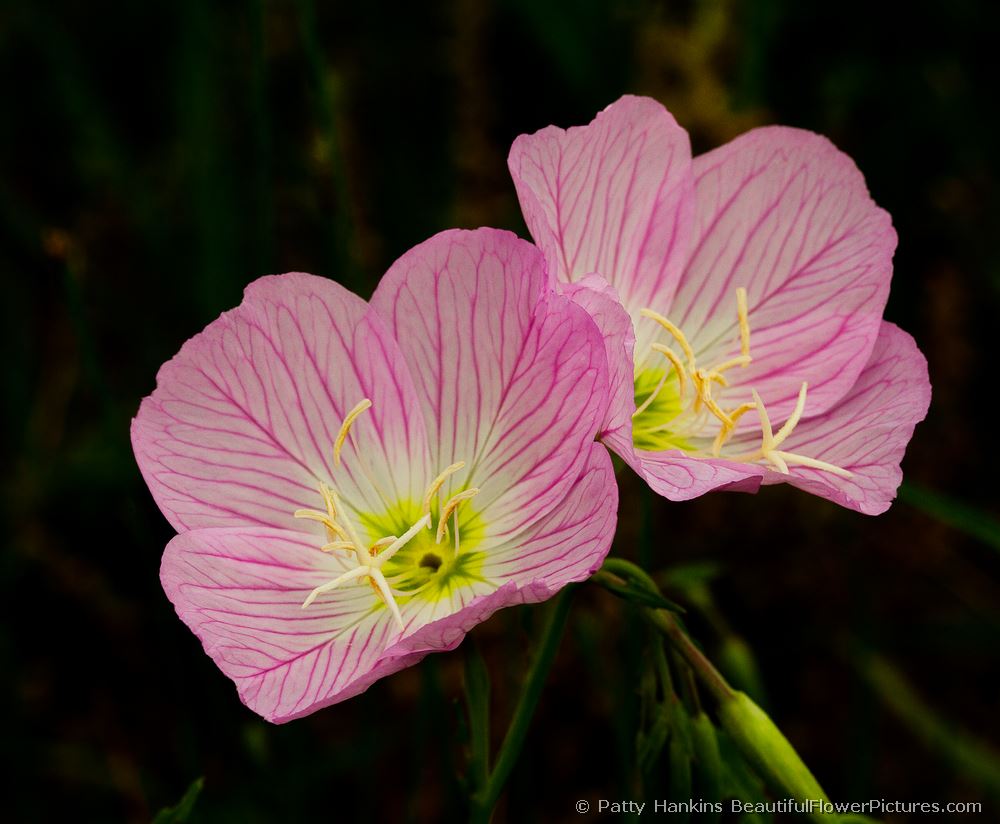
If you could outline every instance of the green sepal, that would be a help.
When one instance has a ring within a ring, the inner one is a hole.
[[[745,693],[735,692],[730,699],[720,703],[717,712],[722,727],[729,735],[746,760],[774,792],[787,795],[798,800],[814,799],[828,801],[828,797],[786,738],[762,709]],[[814,821],[829,824],[829,817],[817,812],[809,816]]]
[[[690,726],[694,756],[697,768],[696,777],[699,787],[699,796],[710,801],[722,801],[722,764],[718,741],[714,724],[704,712],[698,712],[691,720]],[[706,813],[703,817],[706,822],[719,821],[720,813]]]

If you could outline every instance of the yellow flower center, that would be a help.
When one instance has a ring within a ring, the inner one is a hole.
[[[319,596],[351,582],[368,583],[378,598],[390,611],[400,630],[405,629],[397,599],[413,597],[421,593],[445,589],[450,581],[457,578],[475,579],[480,556],[468,550],[483,538],[484,528],[480,516],[464,505],[478,494],[479,488],[471,487],[457,492],[442,503],[440,492],[449,477],[466,466],[460,461],[448,466],[430,482],[421,502],[400,501],[388,511],[379,514],[360,513],[361,530],[356,528],[338,494],[331,486],[321,482],[318,490],[325,506],[322,510],[302,509],[294,511],[294,517],[320,522],[326,528],[328,541],[319,548],[328,553],[344,553],[353,565],[340,575],[311,591],[301,606],[306,609]],[[357,418],[373,404],[368,398],[361,400],[346,416],[333,446],[334,466],[340,466],[342,449]]]
[[[679,449],[698,457],[721,457],[745,463],[763,462],[788,475],[790,465],[806,466],[850,478],[851,472],[827,462],[779,449],[798,424],[804,412],[808,385],[802,383],[794,411],[777,432],[773,431],[766,407],[755,389],[751,389],[752,399],[726,409],[713,394],[716,389],[730,386],[726,373],[735,368],[744,368],[752,362],[747,290],[741,287],[736,290],[740,354],[706,367],[699,366],[693,349],[683,331],[666,317],[651,309],[641,309],[641,315],[654,321],[669,335],[669,343],[654,342],[649,348],[667,361],[666,369],[652,367],[638,370],[635,377],[636,410],[633,414],[633,441],[636,448],[649,451]],[[759,449],[739,454],[723,454],[724,448],[733,435],[740,417],[755,409],[761,426],[761,445]]]

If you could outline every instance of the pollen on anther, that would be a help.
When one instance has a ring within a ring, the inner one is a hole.
[[[352,425],[359,415],[372,406],[372,400],[365,398],[353,407],[347,414],[342,424],[334,444],[333,455],[335,467],[340,465],[340,454],[349,432]]]

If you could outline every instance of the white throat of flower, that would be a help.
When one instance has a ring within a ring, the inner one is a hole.
[[[778,448],[793,431],[804,413],[808,386],[807,382],[802,382],[794,410],[778,431],[774,432],[765,406],[756,389],[751,389],[752,401],[744,402],[730,409],[724,409],[713,396],[713,386],[728,387],[729,383],[724,373],[736,367],[745,368],[752,362],[747,290],[741,287],[736,290],[740,345],[740,355],[720,362],[707,368],[699,367],[692,347],[681,329],[664,316],[649,308],[641,309],[641,315],[658,323],[671,337],[681,351],[682,358],[668,345],[653,343],[650,348],[667,359],[677,377],[682,411],[669,421],[641,431],[646,434],[667,430],[682,437],[704,437],[706,428],[718,422],[719,427],[709,452],[693,453],[702,457],[724,457],[731,460],[748,463],[764,462],[784,474],[789,474],[789,465],[799,465],[829,472],[844,477],[850,477],[854,473],[830,463]],[[723,455],[722,450],[733,434],[740,418],[752,409],[757,411],[761,429],[761,447],[755,451],[736,455]],[[650,394],[646,397],[633,414],[634,421],[656,400],[671,373],[667,371]]]
[[[449,477],[466,465],[462,460],[445,468],[428,486],[422,501],[422,515],[400,536],[390,535],[382,537],[369,544],[362,541],[336,491],[325,483],[320,484],[319,489],[326,510],[301,509],[294,511],[294,517],[316,521],[324,525],[329,541],[319,548],[325,552],[346,552],[355,565],[342,574],[312,590],[301,605],[304,610],[321,595],[354,581],[361,583],[367,580],[376,594],[389,609],[399,629],[405,629],[401,613],[395,598],[412,596],[431,584],[430,580],[419,588],[402,591],[394,588],[383,572],[384,565],[422,530],[433,527],[433,505],[440,502],[440,490]],[[472,487],[455,494],[439,507],[439,516],[435,535],[437,545],[447,538],[449,533],[447,523],[449,516],[453,520],[455,556],[461,551],[458,510],[462,504],[475,496],[481,490]],[[373,404],[366,397],[347,413],[333,446],[334,467],[340,467],[342,449],[357,418]],[[369,474],[368,479],[374,486],[374,480]]]

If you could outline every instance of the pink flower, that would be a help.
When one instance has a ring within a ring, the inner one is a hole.
[[[454,648],[470,628],[503,606],[543,600],[568,583],[587,578],[606,556],[616,524],[617,491],[608,454],[593,438],[607,410],[607,364],[600,332],[584,309],[551,291],[540,252],[507,232],[443,232],[404,255],[387,273],[369,304],[329,280],[299,273],[263,278],[248,286],[243,303],[208,326],[159,371],[156,391],[144,400],[132,427],[133,448],[142,473],[159,507],[179,533],[164,552],[160,579],[175,608],[251,709],[273,722],[288,721],[362,692],[374,681],[420,660],[426,653]]]
[[[664,108],[650,98],[624,97],[600,113],[590,125],[566,130],[550,127],[515,140],[508,160],[528,227],[567,294],[590,310],[606,336],[613,397],[601,438],[665,497],[682,501],[721,487],[755,492],[761,484],[787,482],[850,508],[874,515],[887,509],[902,478],[899,463],[916,424],[924,417],[931,397],[926,362],[909,335],[881,319],[889,290],[896,237],[888,214],[874,204],[854,163],[824,138],[806,131],[779,127],[758,128],[692,161],[687,135]]]

